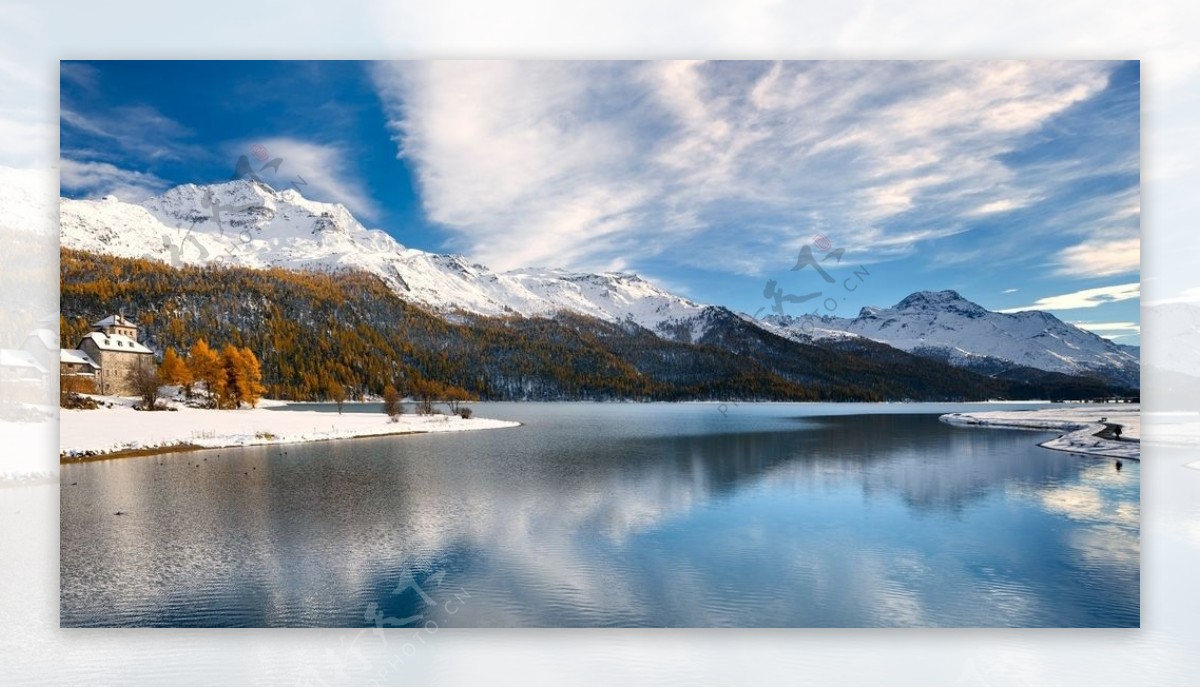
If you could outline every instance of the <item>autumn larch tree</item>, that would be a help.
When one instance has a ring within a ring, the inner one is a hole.
[[[225,408],[236,409],[244,402],[254,408],[265,390],[261,382],[261,369],[256,357],[249,348],[239,348],[232,345],[226,345],[221,352],[221,361],[225,376],[225,392],[220,405]]]
[[[158,370],[159,376],[163,384],[180,386],[184,388],[186,394],[190,397],[193,378],[192,374],[183,358],[179,356],[173,348],[167,348]]]
[[[400,415],[402,411],[399,393],[393,385],[387,384],[383,391],[383,412],[392,419]]]
[[[226,394],[221,407],[235,409],[239,407],[242,400],[247,383],[246,376],[246,369],[240,350],[232,345],[226,345],[221,352],[221,360],[224,371],[226,383]]]
[[[254,408],[266,390],[262,382],[262,375],[260,363],[253,351],[247,347],[243,347],[240,351],[240,363],[242,367],[242,374],[240,378],[242,386],[239,390],[239,399]]]
[[[347,398],[347,393],[345,387],[334,380],[327,385],[327,394],[329,398],[336,403],[339,414],[342,414],[343,406]]]
[[[224,367],[220,356],[208,346],[204,339],[199,339],[191,348],[188,356],[187,365],[193,376],[194,381],[204,384],[207,392],[215,405],[219,405],[221,398],[226,394],[226,379]]]

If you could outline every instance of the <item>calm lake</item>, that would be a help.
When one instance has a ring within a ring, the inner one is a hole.
[[[848,627],[853,626],[1137,626],[1139,622],[1139,463],[1090,458],[1038,448],[1051,432],[952,427],[937,421],[940,413],[985,408],[984,404],[677,404],[473,403],[478,416],[521,421],[521,428],[182,453],[65,465],[61,472],[61,622],[63,626],[331,626],[335,627],[648,626]],[[378,406],[347,407],[347,412],[377,411]]]

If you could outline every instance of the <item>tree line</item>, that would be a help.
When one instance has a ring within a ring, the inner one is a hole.
[[[672,341],[629,323],[611,323],[567,312],[545,317],[455,315],[449,319],[407,302],[375,275],[357,271],[321,272],[243,268],[219,265],[175,267],[147,259],[130,259],[63,249],[61,255],[61,331],[65,346],[73,347],[95,319],[120,309],[136,315],[151,349],[187,351],[201,339],[257,352],[265,394],[271,398],[331,402],[383,397],[387,387],[420,401],[423,385],[438,385],[442,399],[465,397],[486,400],[783,400],[801,401],[962,400],[997,398],[1053,398],[1066,381],[1055,378],[1029,384],[988,377],[872,343],[807,345],[767,333],[725,310],[698,341]]]
[[[208,399],[215,408],[235,409],[246,403],[253,409],[266,391],[266,387],[262,383],[263,376],[258,358],[250,348],[225,345],[219,352],[211,348],[204,339],[199,339],[192,346],[185,357],[179,355],[173,347],[168,347],[165,351],[157,372],[158,381],[163,384],[180,386],[188,398],[195,397],[194,385],[198,383],[203,385]]]

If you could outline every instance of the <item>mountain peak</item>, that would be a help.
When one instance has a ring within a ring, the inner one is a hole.
[[[273,206],[278,195],[269,185],[252,180],[235,180],[209,184],[183,184],[169,189],[138,204],[163,218],[179,219],[184,218],[210,217],[219,212],[227,212],[246,209],[253,206]]]
[[[939,307],[950,303],[959,302],[971,303],[954,290],[943,290],[939,291],[921,291],[915,292],[906,297],[893,307],[897,310],[902,310],[914,308],[935,306]]]
[[[970,317],[979,317],[989,312],[981,306],[961,296],[956,290],[942,290],[940,291],[924,291],[914,292],[894,306],[892,310],[897,311],[938,311],[951,312]]]

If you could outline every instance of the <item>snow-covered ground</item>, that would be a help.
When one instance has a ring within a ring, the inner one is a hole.
[[[970,425],[1056,431],[1065,433],[1038,445],[1049,449],[1107,457],[1140,460],[1140,444],[1141,432],[1140,405],[1128,404],[1013,411],[997,411],[947,414],[940,417],[943,422],[956,425]],[[1122,425],[1121,441],[1096,437],[1095,434],[1105,429],[1102,417],[1109,423]]]
[[[339,413],[316,411],[273,411],[263,408],[232,410],[212,410],[181,407],[176,411],[143,412],[132,409],[132,399],[97,397],[113,403],[113,407],[93,410],[62,410],[60,417],[60,455],[69,457],[90,453],[108,453],[189,445],[208,448],[287,443],[396,434],[463,431],[515,427],[517,422],[477,418],[463,419],[456,415],[401,415],[394,423],[381,413]]]

